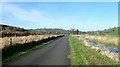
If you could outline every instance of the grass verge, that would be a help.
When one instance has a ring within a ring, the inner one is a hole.
[[[72,65],[116,65],[119,63],[117,62],[112,60],[106,56],[104,55],[102,55],[98,52],[93,49],[90,48],[84,45],[84,43],[80,41],[76,38],[72,36],[69,36],[70,46],[71,52],[70,56],[71,54],[71,59]]]
[[[29,52],[32,50],[39,48],[40,48],[53,41],[55,39],[60,37],[53,37],[55,38],[50,38],[42,40],[37,42],[33,42],[25,44],[20,45],[18,46],[19,45],[14,46],[10,46],[9,48],[3,50],[2,53],[2,63],[4,64],[11,60],[14,60],[16,58]]]

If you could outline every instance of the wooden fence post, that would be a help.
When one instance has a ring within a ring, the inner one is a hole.
[[[12,47],[12,38],[10,38],[10,44]]]

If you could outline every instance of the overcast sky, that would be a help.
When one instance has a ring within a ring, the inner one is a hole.
[[[13,26],[17,26],[29,29],[34,28],[56,28],[69,29],[73,28],[78,29],[82,31],[103,30],[102,29],[110,28],[119,26],[118,25],[118,3],[116,2],[5,2],[7,3],[3,3],[2,10],[2,24],[12,25]]]

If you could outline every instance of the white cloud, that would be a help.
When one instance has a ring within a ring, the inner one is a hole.
[[[6,3],[5,5],[4,3],[3,10],[3,11],[9,13],[15,17],[21,20],[24,20],[30,22],[35,22],[39,23],[44,22],[53,22],[55,21],[51,19],[46,17],[47,16],[44,16],[42,12],[38,10],[33,9],[29,10],[23,9],[23,8],[19,6],[14,4]]]
[[[37,26],[36,29],[38,26],[45,27],[51,27],[62,28],[60,27],[65,28],[69,27],[69,23],[75,22],[73,21],[75,20],[66,19],[65,17],[61,17],[57,19],[53,18],[55,17],[51,18],[50,16],[52,16],[52,15],[46,12],[42,12],[36,8],[35,10],[35,8],[31,9],[29,9],[29,10],[15,4],[8,3],[4,3],[3,9],[4,7],[3,12],[5,12],[7,15],[8,16],[10,17],[5,21],[7,22],[11,22],[13,24],[19,23],[16,25],[23,23],[27,23],[29,26],[29,22],[31,24],[33,24]],[[17,20],[19,21],[23,21],[25,22],[18,23]]]

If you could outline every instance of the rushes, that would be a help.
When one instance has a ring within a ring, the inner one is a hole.
[[[17,36],[12,37],[8,37],[0,38],[0,44],[1,42],[0,47],[2,49],[11,45],[22,44],[28,43],[33,41],[37,41],[36,42],[40,40],[54,37],[61,36],[59,35],[54,35],[50,34],[52,35],[36,35],[22,36],[18,37],[20,36],[15,37]]]
[[[96,41],[100,43],[102,43],[109,46],[118,48],[118,37],[105,36],[95,36],[91,35],[93,36],[88,35],[84,37],[84,38]]]

